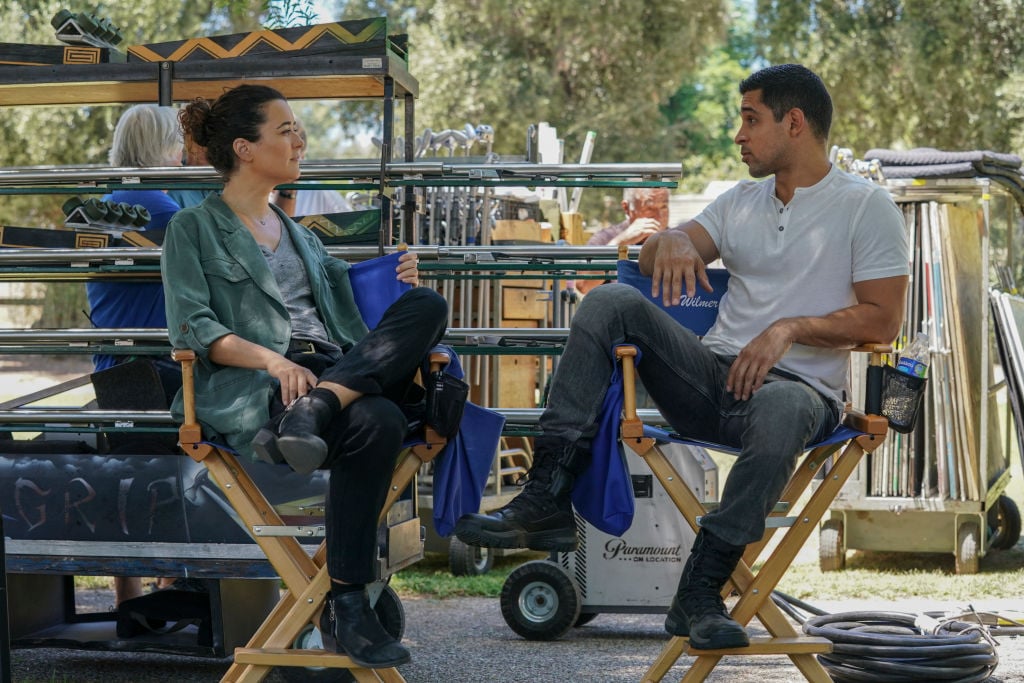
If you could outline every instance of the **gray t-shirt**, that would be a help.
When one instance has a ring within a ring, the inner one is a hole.
[[[329,341],[325,327],[318,314],[307,274],[293,243],[288,229],[282,225],[281,239],[275,252],[260,244],[260,246],[280,291],[291,321],[292,330],[291,339],[317,342],[332,349],[338,349],[337,345]]]

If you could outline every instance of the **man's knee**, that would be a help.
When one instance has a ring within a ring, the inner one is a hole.
[[[812,439],[824,413],[823,400],[813,389],[802,383],[793,381],[768,382],[755,392],[751,399],[750,420],[746,437],[756,439],[762,443],[776,443],[781,448],[791,448],[798,452]]]
[[[603,319],[636,309],[637,303],[645,300],[642,294],[634,287],[618,283],[608,283],[593,290],[584,297],[577,311],[575,319],[594,317]]]

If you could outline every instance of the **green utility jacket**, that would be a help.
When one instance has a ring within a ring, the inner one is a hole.
[[[270,400],[279,387],[266,371],[218,365],[209,359],[210,344],[231,333],[284,355],[291,338],[291,323],[275,280],[254,237],[218,195],[211,195],[201,205],[178,212],[171,220],[166,231],[161,259],[169,337],[173,347],[193,349],[198,356],[195,373],[196,412],[207,439],[225,443],[235,450],[252,458],[251,442],[257,431],[268,421]],[[346,349],[368,333],[356,307],[348,274],[349,264],[329,255],[317,237],[307,229],[298,225],[275,207],[305,266],[317,308],[331,341]],[[183,420],[183,396],[179,390],[171,409],[176,419]]]

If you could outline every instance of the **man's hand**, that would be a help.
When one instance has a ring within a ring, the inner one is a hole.
[[[315,387],[317,383],[317,376],[311,371],[279,355],[268,361],[266,368],[268,373],[279,381],[281,388],[281,400],[286,407],[295,399],[308,393],[310,389]]]
[[[680,303],[684,289],[688,297],[695,297],[698,282],[705,291],[711,292],[712,288],[706,274],[705,262],[688,233],[676,229],[656,234],[646,241],[640,253],[639,262],[641,273],[652,276],[651,296],[656,298],[660,295],[665,306],[676,305]]]
[[[746,345],[740,352],[731,366],[726,381],[726,388],[737,400],[748,400],[753,393],[761,387],[767,374],[781,359],[794,343],[790,328],[786,320],[778,320]]]
[[[629,245],[642,243],[651,236],[662,231],[661,225],[656,219],[650,218],[639,218],[634,221],[622,232],[614,237],[609,243],[611,245]]]

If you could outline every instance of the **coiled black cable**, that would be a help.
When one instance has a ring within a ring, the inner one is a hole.
[[[833,645],[832,653],[818,655],[819,661],[836,683],[900,683],[927,682],[974,683],[989,679],[999,662],[991,635],[979,624],[954,621],[944,623],[932,633],[925,633],[918,625],[918,615],[894,612],[852,612],[829,614],[806,603],[776,591],[771,598],[778,606],[801,624],[806,634],[828,639]],[[796,607],[816,615],[808,618],[798,611]]]

